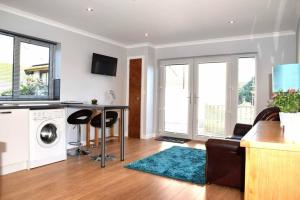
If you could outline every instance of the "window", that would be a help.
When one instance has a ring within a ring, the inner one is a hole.
[[[49,100],[53,99],[53,80],[54,68],[53,64],[54,58],[55,44],[47,42],[27,38],[12,34],[0,33],[0,100]]]

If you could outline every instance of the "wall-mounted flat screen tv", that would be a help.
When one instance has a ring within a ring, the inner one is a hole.
[[[116,58],[107,56],[94,53],[93,52],[92,66],[91,73],[96,74],[98,74],[110,76],[116,76],[117,68],[117,63],[118,59]]]

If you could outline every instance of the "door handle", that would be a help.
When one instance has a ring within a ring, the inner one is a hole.
[[[189,104],[192,104],[192,96],[191,91],[188,97],[187,97],[189,100]]]
[[[140,99],[140,97],[136,97],[136,100],[139,101]]]
[[[194,96],[194,104],[197,104],[198,102],[199,97],[195,95]]]

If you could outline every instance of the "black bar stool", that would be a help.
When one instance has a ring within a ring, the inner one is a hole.
[[[75,153],[69,153],[71,152],[67,153],[72,156],[85,155],[89,154],[90,153],[86,150],[84,150],[82,149],[81,136],[81,125],[89,123],[90,120],[93,112],[90,110],[86,109],[82,109],[73,113],[67,118],[67,122],[76,126],[77,128],[77,141],[75,142],[69,142],[70,146],[71,145],[77,146],[77,150],[76,148]]]
[[[118,118],[118,113],[115,111],[106,111],[106,123],[104,128],[108,127],[112,127],[116,122]],[[97,128],[102,128],[102,113],[101,113],[97,115],[92,119],[90,124],[94,127]],[[115,157],[112,155],[106,154],[105,158],[107,158],[104,160],[113,160]],[[98,155],[100,156],[96,156],[92,158],[96,160],[96,161],[100,161],[101,159],[101,155]],[[102,143],[101,145],[103,145]]]

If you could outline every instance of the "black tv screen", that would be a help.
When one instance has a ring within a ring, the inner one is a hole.
[[[117,66],[117,58],[107,56],[94,53],[93,52],[92,66],[91,73],[96,74],[106,75],[111,76],[116,76]]]

